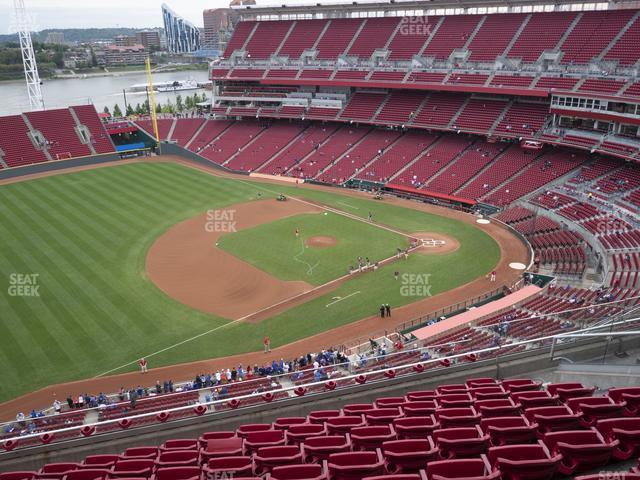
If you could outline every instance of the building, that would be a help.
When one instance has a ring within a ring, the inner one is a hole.
[[[223,51],[227,41],[230,36],[237,17],[233,10],[226,8],[208,9],[203,11],[204,30],[202,46],[202,49],[213,51]]]
[[[104,61],[106,66],[123,65],[142,65],[146,63],[147,53],[143,45],[122,46],[108,45],[104,53]]]
[[[129,47],[140,43],[142,42],[137,42],[137,40],[135,36],[123,35],[119,35],[115,37],[114,38],[114,45],[115,45],[119,47]]]
[[[172,53],[190,53],[194,52],[200,48],[200,30],[193,24],[178,15],[165,4],[162,4],[162,11],[167,45],[167,49]]]
[[[152,30],[145,30],[136,33],[135,37],[136,39],[136,43],[144,46],[146,50],[155,49],[160,49],[161,45],[160,32]]]
[[[49,34],[48,32],[46,39],[46,43],[49,44],[61,45],[65,43],[65,40],[64,33],[60,32],[50,32]]]

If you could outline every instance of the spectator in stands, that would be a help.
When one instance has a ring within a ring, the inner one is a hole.
[[[53,403],[53,406],[55,414],[57,415],[61,413],[61,407],[62,409],[61,403],[60,401],[56,399]]]

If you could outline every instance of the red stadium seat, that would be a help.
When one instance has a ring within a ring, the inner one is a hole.
[[[380,448],[384,442],[397,439],[396,434],[392,425],[379,425],[375,426],[368,426],[355,428],[351,430],[350,435],[354,451],[375,450]]]
[[[319,410],[317,411],[313,411],[308,414],[307,418],[309,423],[323,423],[328,419],[341,416],[341,410]]]
[[[160,468],[177,467],[182,466],[186,467],[191,466],[197,466],[199,459],[199,452],[195,450],[164,450],[166,451],[161,451],[158,457],[155,461],[155,467]]]
[[[430,416],[408,417],[398,418],[393,421],[393,424],[398,436],[400,439],[425,438],[435,430],[440,428],[440,423],[436,420],[434,415],[428,415]]]
[[[362,415],[347,415],[343,416],[328,418],[325,424],[330,435],[331,434],[342,434],[350,432],[352,428],[365,426],[366,424]]]
[[[169,467],[157,469],[151,478],[153,480],[200,480],[200,468],[196,466],[188,467]]]
[[[441,460],[428,463],[426,467],[426,473],[428,480],[496,480],[500,478],[500,472],[492,472],[485,456],[481,458],[471,459]]]
[[[134,447],[126,449],[120,459],[155,459],[158,454],[158,447],[144,446],[146,447]]]
[[[412,473],[417,472],[425,466],[428,462],[432,461],[439,460],[439,452],[430,436],[424,439],[399,440],[384,442],[382,446],[382,451],[385,462],[386,471],[391,474],[408,473]]]
[[[307,417],[282,417],[284,418],[279,418],[274,421],[272,425],[274,429],[287,430],[293,425],[303,424],[307,423]]]
[[[612,458],[614,450],[619,441],[608,442],[594,429],[589,430],[561,431],[550,432],[544,435],[543,440],[553,455],[560,454],[562,458],[558,468],[559,473],[563,475],[572,475],[579,471],[604,467]]]
[[[507,390],[513,393],[516,392],[526,391],[533,390],[539,390],[542,384],[541,382],[528,379],[507,379],[502,381],[502,386]]]
[[[381,397],[376,399],[374,403],[377,408],[393,408],[401,406],[405,401],[404,397],[397,396],[395,397]]]
[[[251,476],[253,473],[253,462],[251,456],[231,456],[227,457],[223,457],[211,458],[203,468],[203,474],[204,478],[221,478],[224,474],[235,477],[242,476]]]
[[[32,471],[15,471],[9,472],[0,473],[0,480],[31,480],[38,475],[37,473]]]
[[[198,440],[200,448],[206,448],[208,441],[213,440],[229,438],[236,436],[236,431],[217,431],[215,432],[207,432],[201,435]]]
[[[306,423],[304,424],[293,425],[285,432],[286,444],[299,444],[309,437],[320,436],[327,436],[327,430],[324,424],[318,424]]]
[[[173,439],[165,442],[160,448],[161,451],[176,450],[199,450],[198,441],[193,439]]]
[[[318,463],[329,458],[329,455],[336,453],[343,453],[351,450],[352,446],[348,433],[344,435],[332,435],[321,437],[309,437],[302,445],[303,455],[306,463]]]
[[[464,382],[469,389],[477,388],[499,386],[500,382],[495,379],[486,377],[488,378],[476,378],[468,379]]]
[[[255,453],[259,449],[265,447],[283,446],[285,443],[285,432],[281,430],[269,430],[265,431],[258,431],[248,434],[248,435],[244,442],[244,450],[247,455]]]
[[[330,455],[327,464],[329,480],[358,480],[368,476],[382,475],[384,472],[384,461],[380,450],[375,451],[357,452],[338,453]]]
[[[114,454],[100,454],[98,455],[93,455],[87,456],[79,467],[83,469],[87,468],[90,469],[108,469],[114,465],[117,460],[118,460],[119,456]]]
[[[486,452],[489,444],[489,435],[485,435],[482,431],[479,426],[470,427],[450,428],[437,430],[433,432],[433,439],[440,452],[441,458],[446,459],[467,458],[474,457]]]
[[[376,408],[373,404],[347,404],[342,409],[342,415],[358,415],[363,414]]]
[[[487,456],[494,472],[500,472],[503,479],[508,480],[524,479],[531,480],[550,480],[555,474],[562,457],[558,454],[552,456],[546,446],[541,441],[540,443],[529,445],[511,445],[494,447],[490,448]]]
[[[406,397],[407,401],[416,401],[435,400],[438,395],[435,391],[431,390],[427,390],[423,391],[415,391],[407,393]]]
[[[254,472],[259,475],[263,475],[270,472],[273,467],[278,466],[300,464],[302,463],[302,451],[300,446],[290,445],[286,446],[279,446],[259,448],[257,452],[253,455],[254,465]]]
[[[73,471],[78,469],[79,465],[78,463],[53,463],[45,464],[38,472],[37,476],[41,479],[57,479],[62,477],[67,472]]]
[[[592,396],[597,387],[584,387],[581,383],[570,382],[566,383],[548,384],[545,389],[553,395],[558,395],[558,396],[562,402],[566,402],[568,399],[578,397]]]
[[[469,389],[466,384],[444,384],[446,385],[441,385],[436,388],[436,392],[440,397],[440,395],[457,393],[467,393]]]
[[[402,411],[401,413],[399,406],[394,408],[378,408],[368,411],[364,412],[365,422],[366,420],[367,425],[387,425],[393,422],[393,420],[402,416]]]
[[[249,434],[255,432],[260,431],[273,430],[272,424],[242,424],[236,431],[237,436],[242,438],[246,438]]]
[[[238,437],[230,437],[228,438],[209,440],[206,446],[200,450],[201,462],[206,463],[209,459],[221,457],[239,456],[243,454],[244,450],[244,442],[242,438]]]
[[[581,415],[573,413],[566,405],[559,406],[549,406],[530,408],[525,411],[525,416],[530,422],[538,425],[538,432],[542,434],[553,431],[580,429],[581,425],[580,419]]]
[[[117,478],[140,477],[149,478],[152,473],[154,465],[154,460],[150,459],[142,459],[139,458],[135,459],[119,459],[112,468],[110,476],[113,478]]]
[[[62,480],[106,480],[110,474],[110,469],[81,469],[73,471],[67,472],[62,478]]]
[[[608,396],[602,397],[579,397],[568,399],[567,404],[574,413],[581,414],[581,423],[585,426],[594,426],[599,419],[622,417],[624,414],[625,402],[617,403]]]
[[[640,387],[621,387],[617,388],[608,389],[607,395],[616,402],[626,402],[625,413],[628,416],[640,416]]]
[[[510,399],[498,399],[476,400],[473,404],[483,418],[511,416],[520,416],[520,410],[518,406]]]
[[[509,417],[502,417],[482,418],[480,426],[484,433],[490,435],[490,445],[495,446],[532,443],[536,438],[536,434],[537,424],[532,424],[523,416],[513,416]]]
[[[271,472],[270,480],[324,480],[328,477],[323,465],[317,464],[308,464],[306,465],[291,465],[274,467]]]
[[[546,391],[524,391],[522,392],[515,392],[511,394],[511,397],[516,404],[519,404],[525,409],[536,407],[549,406],[555,406],[560,404],[559,397],[556,395],[552,395]]]
[[[621,460],[627,460],[640,454],[640,418],[614,418],[612,419],[604,419],[598,420],[595,427],[607,442],[613,442],[617,440],[619,442],[615,449],[613,454],[616,459]]]
[[[505,390],[501,385],[497,385],[495,386],[488,386],[474,387],[470,389],[470,393],[472,397],[478,400],[499,399],[508,398],[510,394],[509,392]]]
[[[436,400],[438,405],[442,407],[452,408],[463,407],[469,407],[474,403],[474,399],[471,397],[470,393],[465,392],[463,393],[445,393],[438,396]]]
[[[442,408],[435,411],[435,416],[443,428],[466,427],[474,426],[479,424],[481,416],[476,411],[473,407],[463,407],[461,408]]]
[[[400,405],[401,410],[404,416],[408,416],[411,417],[415,416],[420,417],[426,416],[434,414],[437,407],[437,403],[433,400],[426,400],[422,401],[407,401]]]

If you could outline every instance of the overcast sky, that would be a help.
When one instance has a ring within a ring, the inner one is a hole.
[[[151,27],[162,26],[161,7],[163,0],[25,0],[26,7],[30,14],[36,31],[51,28],[125,27]],[[217,8],[229,5],[229,0],[164,0],[175,11],[198,26],[203,26],[202,11],[207,8]],[[0,0],[0,32],[4,34],[11,31],[12,8],[13,0]]]

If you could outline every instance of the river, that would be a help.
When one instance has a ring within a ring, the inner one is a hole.
[[[98,111],[102,111],[105,106],[112,110],[116,102],[124,112],[123,90],[135,84],[147,83],[146,74],[137,73],[133,74],[122,73],[111,76],[70,79],[64,79],[44,80],[42,87],[44,102],[47,109],[57,108],[83,104],[93,103]],[[0,116],[21,113],[30,110],[25,81],[12,81],[10,82],[0,82]],[[179,80],[193,79],[199,82],[205,82],[209,74],[205,71],[186,71],[184,72],[170,72],[154,74],[154,82],[165,82]],[[196,92],[202,94],[206,90],[192,90],[175,93],[156,93],[156,101],[164,105],[170,98],[174,105],[177,94],[181,94],[183,98]],[[127,92],[127,101],[134,106],[138,103],[143,103],[146,98],[145,92]],[[206,92],[209,99],[211,93]]]

